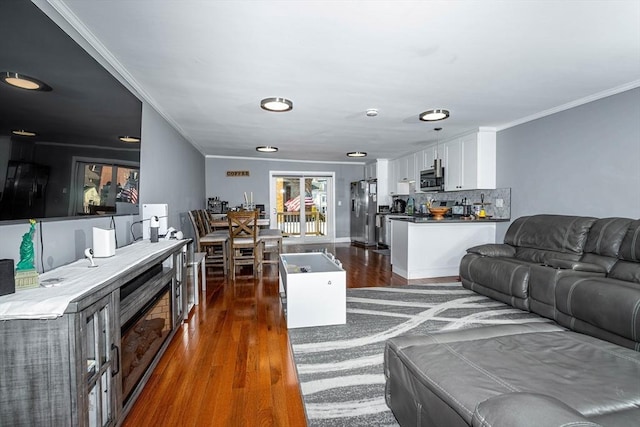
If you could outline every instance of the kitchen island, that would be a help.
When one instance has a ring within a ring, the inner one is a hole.
[[[510,219],[494,219],[468,220],[447,218],[440,220],[436,220],[425,217],[394,217],[391,222],[392,227],[391,240],[391,260],[393,272],[407,279],[417,279],[450,276],[458,276],[460,261],[469,247],[489,243],[495,243],[497,222],[508,222]]]

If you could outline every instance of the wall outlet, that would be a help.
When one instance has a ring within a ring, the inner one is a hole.
[[[495,206],[498,208],[502,208],[504,205],[504,200],[502,199],[496,199],[495,202]]]
[[[339,200],[337,204],[339,205],[337,206],[341,206],[342,204],[343,203]]]

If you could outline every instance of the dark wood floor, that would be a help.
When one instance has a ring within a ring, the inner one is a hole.
[[[150,426],[305,426],[306,422],[299,386],[279,297],[277,267],[267,265],[261,278],[237,277],[234,284],[217,271],[209,269],[206,295],[201,294],[200,305],[193,309],[188,320],[176,334],[138,399],[123,423],[125,427]],[[347,274],[347,288],[408,284],[406,280],[391,273],[389,257],[369,249],[343,244],[333,245],[286,245],[284,252],[302,252],[326,248],[342,262]],[[453,278],[422,280],[417,283],[449,281]]]

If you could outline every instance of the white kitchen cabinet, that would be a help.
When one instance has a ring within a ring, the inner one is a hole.
[[[374,162],[365,165],[365,179],[377,179],[377,205],[390,205],[391,203],[390,193],[395,187],[395,183],[392,190],[390,186],[390,161],[386,159],[379,159]]]
[[[466,248],[487,243],[495,243],[495,236],[497,224],[493,222],[470,222],[452,223],[433,221],[417,223],[396,219],[391,219],[391,256],[392,272],[406,279],[418,279],[440,277],[455,276],[459,275],[460,261],[466,252]],[[425,242],[438,242],[438,244],[425,244]]]
[[[409,176],[408,171],[409,163],[408,156],[403,156],[405,157],[398,158],[397,161],[397,168],[396,173],[397,177],[397,181],[409,181]]]
[[[495,188],[495,158],[496,148],[494,131],[482,131],[464,136],[444,143],[445,191]]]
[[[373,179],[377,179],[377,162],[371,162],[373,163],[366,164],[365,167],[365,174],[364,178],[367,180]]]
[[[397,173],[397,177],[399,182],[416,182],[417,173],[416,172],[416,160],[418,156],[418,153],[413,153],[397,159],[397,164],[398,168]]]

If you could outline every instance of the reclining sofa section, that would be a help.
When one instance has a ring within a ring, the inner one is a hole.
[[[506,235],[504,245],[486,245],[470,249],[461,262],[460,273],[464,287],[556,321],[516,325],[500,325],[416,336],[401,336],[387,341],[384,367],[387,403],[402,426],[603,426],[640,426],[640,221],[623,218],[600,219],[551,215],[540,215],[518,219],[513,222]]]

